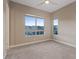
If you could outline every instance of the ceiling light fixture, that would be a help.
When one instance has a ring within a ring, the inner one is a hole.
[[[45,4],[48,4],[51,3],[47,0],[45,2]]]

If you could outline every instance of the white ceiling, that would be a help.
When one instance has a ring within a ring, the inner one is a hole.
[[[49,0],[52,2],[48,4],[40,4],[45,0],[10,0],[21,4],[22,4],[35,8],[45,11],[49,12],[53,12],[71,3],[75,2],[75,0]]]

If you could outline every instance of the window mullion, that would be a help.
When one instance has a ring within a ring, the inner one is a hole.
[[[37,35],[37,18],[36,16],[35,22],[36,30],[35,31],[35,35]]]
[[[35,20],[35,26],[37,26],[37,17]]]

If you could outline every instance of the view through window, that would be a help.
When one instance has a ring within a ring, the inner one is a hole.
[[[31,16],[25,16],[25,35],[43,35],[44,33],[44,18],[42,18]]]

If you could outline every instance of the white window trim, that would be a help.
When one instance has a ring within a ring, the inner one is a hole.
[[[31,16],[36,18],[35,22],[35,26],[37,26],[37,18],[43,18],[44,20],[44,30],[40,30],[41,31],[44,31],[44,34],[38,35],[25,35],[26,38],[27,37],[31,37],[40,36],[44,36],[45,34],[45,18],[44,18],[40,16],[30,14],[27,14],[23,16]],[[25,26],[25,18],[24,20],[24,28]],[[39,31],[39,30],[35,30],[35,31]],[[25,34],[25,30],[24,33]]]

